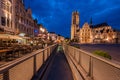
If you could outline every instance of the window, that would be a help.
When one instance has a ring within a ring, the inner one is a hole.
[[[79,32],[79,29],[76,31]]]
[[[83,31],[84,33],[84,30]]]
[[[12,7],[10,7],[10,13],[12,13]]]
[[[1,17],[1,25],[4,26],[6,25],[6,21],[5,17]]]
[[[73,20],[73,24],[76,24],[76,16],[74,14]]]
[[[4,1],[1,2],[1,7],[4,9],[6,9],[6,6]]]
[[[6,8],[6,9],[9,13],[9,5],[7,3]]]
[[[10,27],[9,24],[10,22],[8,18],[7,20],[7,26]]]
[[[8,2],[2,1],[1,2],[1,8],[8,11],[9,13],[10,11],[10,4]]]
[[[11,22],[11,28],[12,26],[12,20]]]

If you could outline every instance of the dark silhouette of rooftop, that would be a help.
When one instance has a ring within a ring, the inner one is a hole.
[[[101,27],[110,26],[108,24],[104,22],[105,23],[101,23],[96,25],[90,25],[91,28],[97,28]]]

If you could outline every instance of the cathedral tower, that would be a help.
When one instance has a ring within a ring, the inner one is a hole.
[[[71,40],[74,39],[80,39],[78,38],[79,34],[79,13],[80,12],[76,11],[72,13],[72,17],[71,30]]]

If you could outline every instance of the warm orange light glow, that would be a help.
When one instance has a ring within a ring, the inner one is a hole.
[[[40,31],[45,32],[45,29],[44,28],[40,28]]]

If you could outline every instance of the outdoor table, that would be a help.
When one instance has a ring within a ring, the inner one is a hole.
[[[14,57],[16,57],[16,53],[18,58],[19,56],[20,52],[19,48],[14,48],[13,51]]]
[[[3,50],[4,48],[5,47],[0,47],[0,50]]]
[[[12,50],[10,49],[2,49],[4,50],[0,50],[0,53],[2,53]]]
[[[12,49],[2,49],[4,50],[0,50],[0,59],[1,61],[4,53],[6,58],[6,53]]]
[[[24,53],[25,49],[24,47],[20,47],[19,49],[20,53]]]

